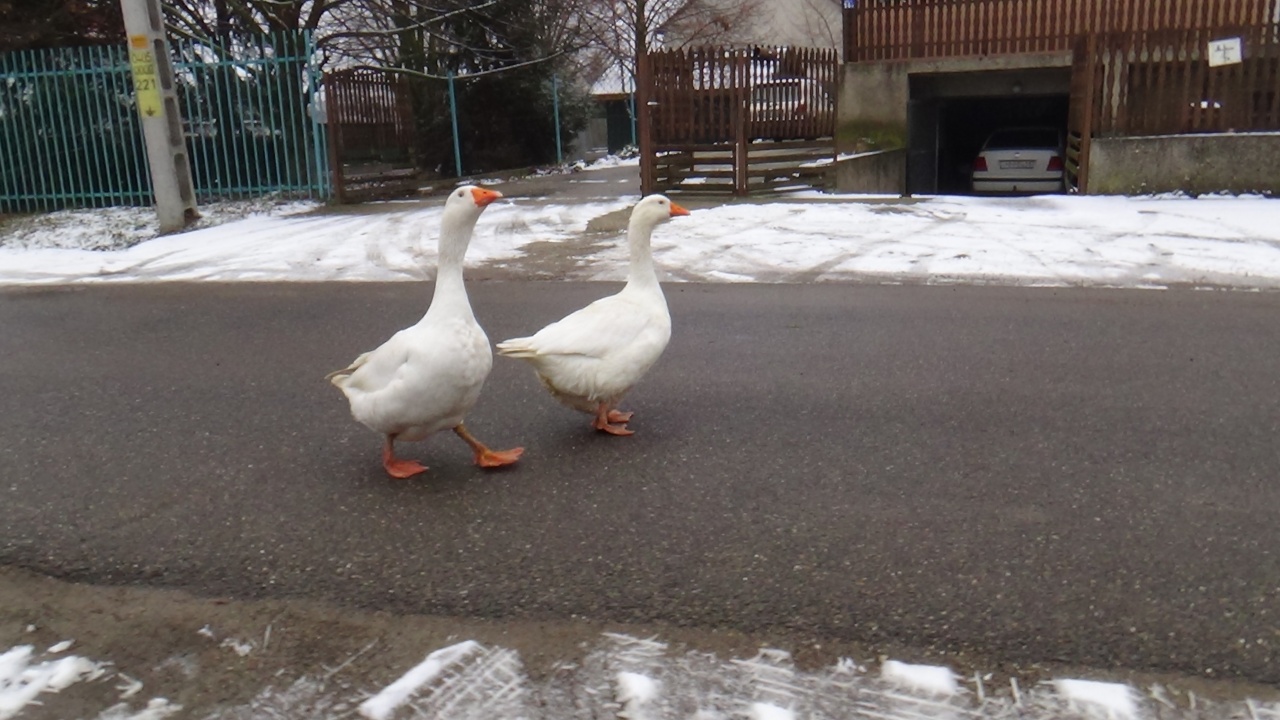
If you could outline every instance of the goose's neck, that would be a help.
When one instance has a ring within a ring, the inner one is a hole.
[[[447,216],[442,224],[438,250],[438,266],[433,297],[427,316],[445,313],[463,316],[473,316],[466,291],[463,276],[464,258],[475,224],[475,219],[456,220]]]
[[[639,287],[657,287],[659,283],[653,261],[651,249],[651,239],[653,231],[653,225],[646,223],[638,222],[633,219],[629,225],[627,234],[630,257],[628,286]]]

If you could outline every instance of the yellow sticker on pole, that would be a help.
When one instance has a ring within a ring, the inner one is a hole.
[[[129,40],[129,53],[138,110],[144,118],[160,117],[164,111],[155,59],[146,35],[130,35]]]

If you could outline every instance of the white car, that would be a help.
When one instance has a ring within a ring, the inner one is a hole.
[[[971,175],[971,185],[973,193],[1056,193],[1064,190],[1063,131],[1050,127],[1018,127],[997,130],[989,136],[973,163]]]

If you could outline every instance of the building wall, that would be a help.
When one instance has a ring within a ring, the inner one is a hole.
[[[1089,159],[1088,194],[1119,194],[1130,195],[1173,192],[1200,194],[1220,192],[1241,193],[1260,193],[1280,198],[1280,133],[1259,133],[1255,134],[1226,134],[1120,138],[1097,138],[1093,140]]]
[[[972,80],[979,73],[990,73],[1012,88],[1019,76],[1017,72],[1048,68],[1070,68],[1071,53],[1041,53],[991,57],[849,63],[843,65],[838,98],[837,143],[841,153],[906,146],[908,109],[912,78],[938,83],[939,78],[964,74],[975,86],[968,89],[944,89],[932,95],[938,97],[952,94],[986,94],[990,90],[979,90],[980,80]],[[1055,83],[1050,90],[1038,86],[1055,82],[1029,71],[1018,83],[1025,93],[1063,91]]]
[[[906,149],[896,149],[867,153],[838,159],[835,168],[835,183],[837,191],[847,193],[904,194],[906,189]]]

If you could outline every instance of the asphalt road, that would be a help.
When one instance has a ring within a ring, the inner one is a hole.
[[[421,315],[430,285],[238,285],[115,286],[0,292],[0,562],[83,582],[184,587],[207,596],[313,598],[367,608],[459,616],[593,619],[777,632],[985,654],[1015,663],[1040,661],[1280,682],[1280,382],[1280,294],[825,285],[804,286],[668,285],[675,327],[669,352],[630,399],[635,437],[613,438],[590,432],[587,418],[555,405],[523,365],[500,358],[468,426],[492,447],[526,446],[520,465],[499,472],[475,469],[462,442],[445,435],[404,449],[432,468],[420,479],[393,482],[380,472],[378,438],[350,419],[344,399],[322,377]],[[528,332],[615,286],[553,283],[475,283],[472,303],[493,341]]]

